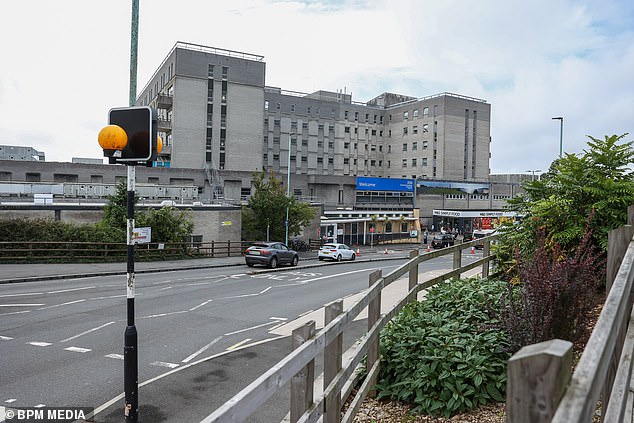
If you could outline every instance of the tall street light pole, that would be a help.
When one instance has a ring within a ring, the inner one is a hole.
[[[285,226],[285,245],[289,246],[288,245],[289,220],[289,212],[290,190],[290,174],[291,140],[291,133],[289,133],[288,138],[288,147],[287,170],[287,195],[286,193],[287,201],[286,211]]]
[[[563,126],[564,118],[562,117],[553,117],[552,120],[559,120],[560,122],[560,143],[559,158],[561,158],[563,153],[562,149],[563,133]]]

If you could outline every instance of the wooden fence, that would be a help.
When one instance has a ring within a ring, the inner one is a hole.
[[[634,205],[628,208],[628,224],[609,233],[606,287],[607,297],[601,313],[572,376],[572,346],[570,342],[557,339],[524,347],[509,360],[508,366],[507,405],[507,421],[513,423],[540,423],[544,422],[569,423],[592,422],[595,415],[600,415],[605,422],[632,422],[633,405],[634,399],[631,389],[633,355],[634,351],[634,330],[632,310],[632,295],[634,272]],[[599,399],[602,407],[600,414],[596,412]]]
[[[269,398],[290,381],[291,396],[290,407],[290,422],[315,422],[323,418],[324,423],[351,422],[363,401],[374,386],[379,372],[379,335],[382,328],[408,303],[415,300],[420,291],[450,278],[459,278],[462,273],[480,266],[484,277],[488,276],[490,256],[490,242],[498,236],[492,236],[419,255],[417,250],[411,251],[409,261],[385,276],[379,270],[369,275],[369,287],[359,301],[344,312],[341,299],[325,306],[325,327],[315,334],[315,322],[311,321],[293,331],[292,338],[294,350],[266,372],[206,418],[201,423],[215,423],[242,422],[255,412]],[[423,282],[418,282],[418,267],[420,263],[446,254],[453,254],[453,270]],[[343,330],[366,308],[368,308],[368,330],[345,354],[345,364],[342,349]],[[381,310],[381,291],[404,275],[408,275],[408,292],[392,310]],[[484,241],[484,257],[464,266],[461,265],[462,251]],[[366,354],[366,378],[350,402],[345,414],[341,416],[341,405],[348,399],[357,381],[359,366]],[[315,395],[315,381],[314,368],[315,358],[322,354],[324,358],[323,386],[318,387],[319,395]]]

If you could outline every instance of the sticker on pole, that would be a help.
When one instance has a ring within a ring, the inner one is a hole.
[[[150,243],[151,241],[151,227],[142,227],[140,228],[134,228],[133,231],[133,243],[136,244],[141,244]]]

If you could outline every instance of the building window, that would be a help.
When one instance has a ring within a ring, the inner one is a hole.
[[[333,163],[334,165],[334,158],[328,158],[328,164],[332,165]]]
[[[306,161],[307,163],[307,158],[306,156],[302,156],[301,158],[301,162],[305,163]]]
[[[403,112],[403,119],[404,121],[408,120],[408,117],[409,113],[410,112],[407,111]]]
[[[376,129],[372,129],[371,134],[372,136],[376,136]]]
[[[407,168],[407,159],[402,159],[402,166],[403,168]]]
[[[402,146],[402,151],[408,151],[408,145],[407,143],[403,143]]]
[[[308,145],[308,140],[306,139],[302,139],[302,145],[303,147],[307,147]]]
[[[404,136],[408,134],[408,129],[409,128],[405,127],[403,129],[403,134]]]
[[[414,125],[412,131],[412,133],[415,134],[413,135],[418,134],[418,126],[416,125]]]
[[[354,115],[354,120],[357,121],[358,121],[358,117],[359,113],[357,112],[355,112]]]
[[[428,133],[429,125],[427,124],[423,124],[423,133]]]
[[[413,117],[416,118],[419,116],[419,109],[414,109],[413,112]]]
[[[417,151],[417,142],[415,141],[413,142],[412,143],[412,151]]]
[[[328,144],[328,148],[330,149],[334,149],[334,141],[329,141]]]
[[[273,140],[273,144],[280,144],[280,138],[278,137],[274,137]]]
[[[427,149],[428,147],[428,141],[424,140],[423,142],[422,140],[422,147],[423,149]]]
[[[411,165],[413,168],[417,167],[417,159],[415,158],[413,158],[411,164]]]
[[[295,105],[293,104],[291,104],[290,108],[290,112],[294,113],[295,111]]]
[[[345,134],[346,133],[350,133],[350,127],[346,126],[344,129]]]
[[[324,163],[323,162],[323,157],[318,157],[317,159],[317,163],[320,164]]]
[[[344,145],[344,149],[349,149],[349,142],[345,142]]]
[[[279,156],[280,158],[279,154],[274,154],[273,156],[273,160],[275,161],[279,161]]]
[[[267,110],[269,109],[269,100],[265,100],[265,102],[264,109]]]
[[[349,163],[349,158],[344,158],[344,165],[348,165]]]
[[[311,106],[307,106],[307,114],[311,114]]]
[[[429,107],[424,107],[423,110],[423,116],[426,117],[429,115]]]
[[[228,67],[224,66],[222,68],[222,79],[227,79],[228,77]]]
[[[281,108],[281,104],[282,103],[278,102],[276,104],[276,110],[280,110]]]

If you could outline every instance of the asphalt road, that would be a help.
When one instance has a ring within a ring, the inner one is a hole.
[[[380,268],[386,273],[403,261],[388,261],[288,268],[276,272],[252,271],[245,266],[227,268],[199,269],[137,275],[136,324],[139,334],[139,399],[142,421],[198,421],[269,368],[290,351],[288,323],[337,299],[351,296],[368,287],[368,273]],[[0,285],[0,404],[7,406],[85,406],[98,408],[97,421],[121,421],[123,376],[123,335],[126,317],[124,279],[120,276],[98,277]],[[288,401],[282,392],[252,420],[263,422],[283,416],[286,409],[278,404]],[[450,256],[425,263],[426,271],[450,267]]]

